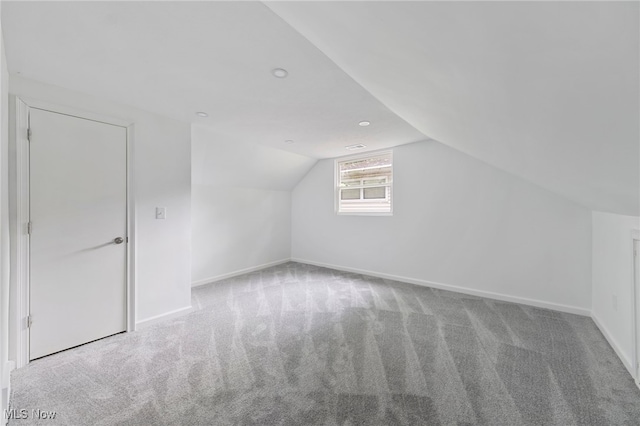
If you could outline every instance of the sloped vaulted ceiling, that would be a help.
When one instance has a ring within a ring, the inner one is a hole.
[[[311,167],[314,159],[346,155],[345,145],[363,143],[372,150],[423,140],[424,136],[369,93],[293,28],[260,2],[136,2],[46,2],[3,2],[3,24],[9,71],[27,78],[122,103],[205,127],[210,130],[194,129],[194,150],[202,149],[206,156],[195,157],[193,182],[220,182],[220,169],[213,170],[222,160],[214,153],[234,144],[245,147],[252,160],[231,158],[224,165],[234,164],[224,180],[238,184],[276,189],[291,188],[300,180],[302,167]],[[289,73],[287,78],[274,78],[273,68],[286,68]],[[373,124],[366,128],[358,126],[360,120],[369,120]],[[196,117],[196,110],[208,113],[208,118]],[[201,168],[208,158],[210,167]]]
[[[271,2],[267,5],[308,39],[366,89],[402,118],[428,136],[594,209],[638,216],[640,191],[639,24],[639,2]]]
[[[203,140],[258,144],[317,159],[347,154],[343,146],[363,142],[371,149],[394,146],[430,137],[595,210],[636,215],[640,214],[639,2],[355,2],[3,2],[3,29],[10,73],[210,127]],[[297,157],[289,177],[278,177],[276,187],[289,188],[311,162]],[[269,73],[275,66],[289,69],[289,78],[277,80]],[[209,111],[208,119],[195,118],[194,111]],[[356,126],[359,120],[373,121],[367,129]]]
[[[254,143],[248,143],[230,136],[217,133],[213,127],[194,124],[191,132],[192,152],[192,184],[197,185],[243,187],[289,191],[298,183],[317,161],[316,159]]]
[[[223,138],[264,145],[316,158],[324,158],[347,154],[345,145],[366,141],[367,148],[374,149],[423,140],[424,136],[377,100],[300,34],[260,2],[136,2],[48,2],[9,2],[3,10],[3,26],[10,72],[32,79],[128,104],[145,110],[210,127]],[[285,68],[289,73],[287,78],[275,78],[272,73],[273,68]],[[357,125],[360,120],[369,120],[374,124],[365,129]],[[196,118],[195,111],[208,112],[209,118]]]

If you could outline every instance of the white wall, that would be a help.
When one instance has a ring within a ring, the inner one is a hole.
[[[0,391],[1,395],[0,414],[4,420],[4,409],[8,407],[9,378],[10,368],[8,364],[9,356],[9,292],[10,276],[9,265],[10,261],[9,252],[9,225],[8,170],[8,75],[1,24],[0,27],[0,159]],[[0,3],[0,19],[2,5]]]
[[[139,322],[185,308],[190,307],[190,288],[191,278],[190,259],[191,241],[190,216],[191,202],[191,181],[190,124],[178,121],[76,92],[26,79],[16,75],[10,75],[10,93],[20,96],[134,122],[134,192],[136,211],[135,225],[137,258],[136,265],[136,321]],[[155,210],[156,206],[167,207],[167,220],[155,220]]]
[[[468,292],[545,306],[588,315],[591,305],[591,216],[588,210],[563,198],[434,141],[426,141],[394,148],[394,213],[391,217],[339,216],[334,213],[334,160],[321,160],[295,188],[292,195],[292,257],[299,260],[402,277],[417,282],[428,282],[464,288]]]
[[[640,230],[640,217],[628,216],[599,212],[592,212],[592,232],[593,236],[592,257],[593,302],[592,307],[592,316],[612,345],[628,369],[632,371],[633,347],[633,253],[632,230]]]
[[[262,189],[218,186],[194,185],[192,189],[192,254],[192,276],[194,285],[205,284],[242,270],[253,268],[262,265],[290,259],[291,225],[291,196],[289,191],[266,190]]]
[[[203,284],[268,264],[290,259],[291,241],[291,189],[308,171],[316,163],[315,159],[281,150],[245,142],[228,135],[218,133],[212,128],[194,125],[192,129],[192,271],[193,285]]]

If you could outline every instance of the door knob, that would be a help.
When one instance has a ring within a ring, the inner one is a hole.
[[[125,241],[124,240],[122,237],[118,237],[113,240],[113,242],[116,244],[121,244]]]

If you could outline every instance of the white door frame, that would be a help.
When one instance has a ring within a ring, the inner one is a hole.
[[[632,359],[632,363],[635,381],[639,388],[640,386],[640,308],[640,271],[636,271],[640,264],[640,252],[636,253],[635,242],[640,240],[640,230],[632,230],[631,235],[631,244],[633,264],[632,267],[632,290],[633,312],[632,318],[633,322],[632,326],[633,336],[632,340],[633,344]]]
[[[135,299],[136,293],[135,288],[136,274],[135,263],[136,257],[135,200],[133,188],[134,166],[134,124],[129,121],[78,110],[33,99],[16,97],[15,118],[16,165],[17,185],[16,191],[17,217],[15,234],[16,240],[16,280],[17,304],[14,322],[16,329],[16,362],[17,369],[29,364],[29,329],[28,324],[30,287],[29,270],[29,236],[26,228],[30,220],[29,213],[29,145],[28,134],[30,109],[39,109],[105,123],[126,128],[127,134],[126,196],[127,206],[127,254],[126,301],[127,305],[126,332],[135,331]]]

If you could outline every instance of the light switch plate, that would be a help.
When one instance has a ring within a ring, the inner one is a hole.
[[[164,207],[156,207],[156,219],[166,219],[166,208]]]

